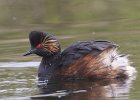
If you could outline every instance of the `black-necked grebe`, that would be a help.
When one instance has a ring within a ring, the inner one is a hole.
[[[108,41],[102,41],[96,40],[98,41],[93,40],[87,41],[81,41],[73,44],[61,52],[60,44],[59,43],[56,39],[55,37],[48,33],[36,31],[33,31],[29,33],[29,38],[31,46],[31,50],[27,52],[27,53],[23,55],[26,56],[34,53],[42,57],[42,61],[41,62],[38,70],[38,74],[39,80],[49,79],[59,77],[63,78],[78,79],[112,79],[132,76],[136,72],[135,68],[131,66],[127,56],[119,54],[117,51],[117,45],[112,43]]]

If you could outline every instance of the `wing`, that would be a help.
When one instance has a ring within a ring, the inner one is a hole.
[[[73,63],[80,58],[88,54],[90,54],[94,56],[97,56],[98,55],[103,51],[108,48],[117,47],[117,45],[112,43],[113,42],[105,41],[98,41],[100,40],[95,41],[91,40],[92,41],[86,41],[78,42],[74,44],[73,44],[64,50],[61,54],[61,59],[60,66],[63,67],[67,66]]]

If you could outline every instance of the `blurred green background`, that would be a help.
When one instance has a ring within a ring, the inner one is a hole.
[[[0,57],[0,62],[7,61],[25,61],[36,60],[41,59],[35,56],[23,57],[22,54],[28,50],[30,46],[28,39],[28,33],[33,30],[46,31],[51,33],[58,38],[61,44],[63,49],[70,44],[77,41],[84,40],[98,39],[109,40],[114,42],[120,45],[123,52],[129,53],[136,56],[132,57],[135,61],[139,58],[136,54],[139,52],[140,46],[139,47],[140,41],[139,42],[140,34],[139,36],[140,30],[140,1],[138,0],[0,0]]]

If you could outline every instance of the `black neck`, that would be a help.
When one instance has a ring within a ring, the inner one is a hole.
[[[38,72],[39,81],[49,80],[51,77],[55,75],[55,71],[54,73],[55,70],[58,66],[59,61],[58,61],[60,57],[60,54],[56,54],[58,55],[54,55],[50,57],[43,57],[39,67]]]

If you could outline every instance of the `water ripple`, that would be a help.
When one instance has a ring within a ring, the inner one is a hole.
[[[35,67],[39,66],[39,63],[41,62],[0,62],[0,67],[5,67],[3,68],[8,67]]]

